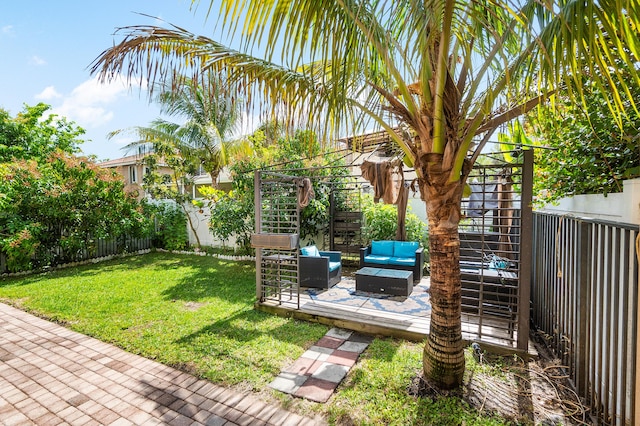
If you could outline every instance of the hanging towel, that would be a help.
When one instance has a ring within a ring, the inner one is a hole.
[[[361,166],[361,170],[363,178],[370,182],[374,189],[374,202],[379,202],[380,198],[385,204],[397,204],[398,198],[404,180],[398,171],[398,165],[389,161],[377,162],[364,161]]]
[[[303,178],[301,182],[298,185],[298,205],[300,209],[306,207],[315,196],[315,193],[313,189],[312,184],[309,178]]]

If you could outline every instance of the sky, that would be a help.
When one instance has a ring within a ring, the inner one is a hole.
[[[81,148],[84,155],[95,155],[100,160],[119,158],[128,153],[121,148],[135,139],[126,133],[110,140],[106,136],[111,131],[146,125],[159,116],[158,106],[149,103],[146,93],[138,87],[129,88],[122,81],[109,84],[100,84],[89,72],[89,66],[100,53],[122,39],[114,31],[125,26],[148,24],[166,26],[166,22],[140,15],[146,14],[181,27],[196,34],[207,36],[225,42],[214,36],[215,16],[205,17],[209,2],[204,0],[197,10],[191,10],[191,0],[116,0],[102,1],[80,0],[1,0],[0,5],[0,106],[14,116],[26,105],[35,105],[41,101],[52,106],[51,112],[67,118],[86,130]]]

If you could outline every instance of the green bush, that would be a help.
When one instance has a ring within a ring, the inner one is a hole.
[[[90,159],[57,151],[39,160],[17,160],[0,164],[0,249],[7,254],[7,268],[14,272],[80,260],[94,253],[97,239],[115,239],[141,236],[146,226],[144,217],[139,210],[139,203],[124,191],[124,183],[111,171],[100,167]]]
[[[6,255],[7,265],[9,272],[26,271],[32,269],[32,260],[34,257],[39,243],[30,230],[25,228],[15,234],[4,240],[0,246]]]
[[[211,189],[206,191],[212,200],[209,227],[213,236],[220,239],[225,243],[232,237],[236,237],[236,247],[239,253],[251,253],[250,236],[254,232],[253,209],[253,204],[248,201],[247,197],[240,195],[235,191],[226,192],[218,190]]]
[[[164,202],[166,203],[145,204],[145,213],[155,222],[155,227],[154,246],[168,250],[184,250],[188,245],[187,220],[186,215],[178,206],[172,203]]]

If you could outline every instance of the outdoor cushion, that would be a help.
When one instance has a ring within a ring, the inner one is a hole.
[[[385,256],[390,257],[394,255],[393,251],[394,249],[394,241],[372,241],[371,246],[371,254],[374,255]]]
[[[385,256],[377,255],[372,254],[365,257],[365,262],[377,264],[389,264],[390,257],[389,256]]]
[[[419,242],[396,241],[394,244],[394,251],[393,256],[397,258],[413,258],[415,261],[415,253],[419,246]]]
[[[315,245],[311,245],[311,246],[302,247],[301,250],[301,254],[305,256],[318,257],[320,257],[320,253]]]
[[[413,258],[397,257],[393,257],[389,258],[389,260],[388,264],[392,265],[409,266],[414,266],[415,264],[415,255]]]
[[[340,268],[341,264],[341,262],[331,262],[330,260],[329,265],[329,271],[332,272]]]

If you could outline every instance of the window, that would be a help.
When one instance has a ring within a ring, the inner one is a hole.
[[[136,170],[136,166],[129,166],[129,182],[132,183],[136,183],[137,181]]]

